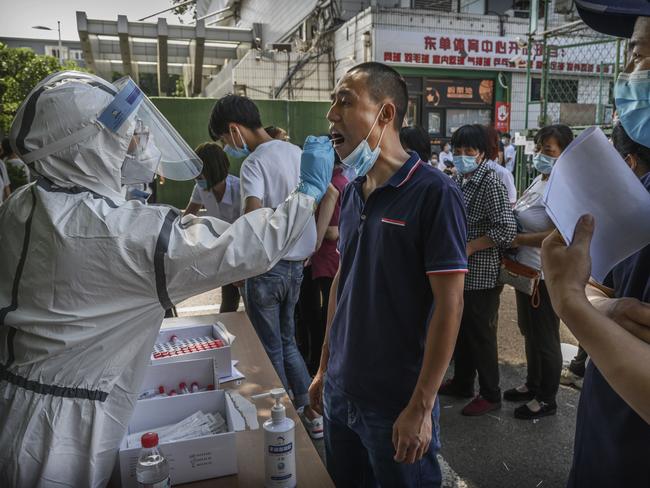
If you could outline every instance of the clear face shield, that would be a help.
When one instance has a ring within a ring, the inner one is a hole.
[[[192,180],[201,173],[202,163],[200,159],[167,120],[141,91],[128,75],[113,84],[119,90],[113,101],[103,112],[98,120],[111,130],[117,131],[124,122],[132,116],[135,120],[135,127],[122,168],[122,184],[148,183],[152,181],[156,174],[172,180]]]

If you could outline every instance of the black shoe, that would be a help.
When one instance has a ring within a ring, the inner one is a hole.
[[[512,389],[506,390],[503,395],[504,400],[512,402],[520,402],[524,401],[527,402],[535,398],[535,394],[533,391],[529,390],[525,392],[522,392],[513,387]]]
[[[541,408],[538,412],[533,412],[526,404],[522,405],[514,410],[514,417],[518,419],[528,420],[535,419],[556,414],[557,408],[557,404],[550,404],[543,402],[539,402]]]
[[[464,391],[459,389],[453,382],[451,379],[444,382],[440,387],[438,391],[439,395],[456,397],[459,398],[474,398],[475,394],[472,390],[468,390]]]

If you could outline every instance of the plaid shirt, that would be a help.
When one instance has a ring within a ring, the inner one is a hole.
[[[477,290],[493,288],[497,285],[501,259],[501,249],[507,248],[516,236],[517,226],[507,195],[506,189],[492,170],[485,164],[480,164],[478,168],[469,179],[464,179],[463,175],[458,174],[453,177],[463,192],[465,203],[467,210],[468,242],[486,235],[494,241],[496,246],[475,253],[467,259],[469,271],[465,279],[465,290]]]

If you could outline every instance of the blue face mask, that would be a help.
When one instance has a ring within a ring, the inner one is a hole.
[[[470,173],[474,171],[478,168],[478,164],[476,161],[476,156],[460,156],[456,155],[458,156],[454,156],[454,165],[459,173],[464,175]]]
[[[344,167],[355,172],[356,176],[359,177],[366,175],[376,161],[381,151],[380,145],[383,135],[385,127],[382,128],[378,143],[375,149],[371,150],[367,140],[375,126],[384,107],[383,104],[368,134],[364,140],[345,158],[341,162]]]
[[[533,165],[537,171],[543,174],[550,174],[553,167],[557,159],[541,153],[542,152],[538,152],[533,155]]]
[[[238,134],[243,146],[242,149],[236,146],[234,147],[227,144],[224,147],[224,152],[230,156],[234,158],[244,158],[248,156],[251,152],[248,147],[241,134],[238,128],[236,128]],[[235,140],[231,127],[230,134],[234,143]]]
[[[203,179],[198,179],[197,178],[196,183],[202,190],[208,190],[208,184],[207,180]]]
[[[616,82],[614,89],[614,93],[616,108],[621,124],[631,139],[640,144],[646,146],[650,146],[650,118],[648,118],[648,109],[650,109],[650,71],[643,71],[634,73],[621,73]]]

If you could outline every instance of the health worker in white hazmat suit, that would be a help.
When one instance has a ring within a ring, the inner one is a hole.
[[[261,209],[243,216],[231,225],[213,218],[181,217],[176,209],[165,206],[147,206],[137,201],[125,201],[120,192],[120,185],[151,181],[155,173],[179,180],[197,177],[202,167],[199,159],[129,77],[112,84],[92,75],[75,72],[61,72],[44,79],[23,102],[12,125],[10,140],[16,152],[39,176],[36,181],[17,190],[0,208],[0,487],[99,487],[107,485],[166,309],[193,295],[263,273],[273,266],[299,238],[330,181],[334,153],[326,138],[307,137],[301,165],[301,184],[277,210]]]

